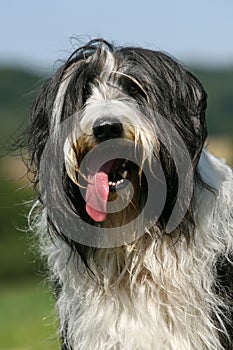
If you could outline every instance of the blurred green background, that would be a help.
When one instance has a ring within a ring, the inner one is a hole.
[[[31,233],[26,232],[27,226],[27,214],[30,207],[26,202],[33,199],[33,188],[24,188],[28,181],[25,176],[26,170],[19,157],[11,154],[0,158],[0,227],[1,231],[0,238],[0,350],[25,350],[58,349],[57,331],[53,297],[49,290],[43,264],[38,258],[37,249]],[[35,72],[13,67],[0,66],[0,125],[1,153],[6,152],[6,144],[13,141],[16,136],[26,125],[31,103],[39,86],[45,78]]]
[[[43,265],[38,258],[37,250],[33,242],[32,234],[24,232],[27,226],[26,215],[30,206],[22,203],[33,198],[33,192],[31,188],[24,188],[28,178],[23,177],[25,169],[19,157],[9,155],[0,159],[0,225],[1,229],[0,242],[0,332],[0,350],[53,349],[58,349],[58,342],[56,336],[56,324],[54,312],[54,301],[47,285]],[[207,118],[210,136],[208,140],[209,148],[218,156],[227,158],[228,162],[232,164],[233,160],[232,144],[233,140],[233,69],[204,69],[189,67],[203,83],[209,95]],[[1,125],[0,134],[3,145],[10,140],[22,129],[26,126],[31,104],[36,92],[46,77],[30,70],[9,66],[0,66],[0,121]]]

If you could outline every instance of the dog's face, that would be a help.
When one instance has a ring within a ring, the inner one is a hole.
[[[154,208],[159,198],[159,182],[166,182],[166,196],[163,207],[158,216],[158,226],[166,225],[177,199],[179,178],[172,151],[177,146],[176,152],[181,151],[171,129],[177,132],[189,154],[194,172],[206,137],[205,113],[206,105],[206,94],[198,80],[180,65],[164,53],[138,48],[123,47],[117,48],[102,40],[96,40],[77,50],[52,78],[46,84],[34,105],[31,124],[29,130],[32,159],[38,170],[46,142],[64,125],[68,125],[63,142],[64,159],[63,176],[63,187],[70,206],[84,222],[98,227],[111,228],[123,226],[134,220],[142,211],[145,206],[150,190],[154,197]],[[157,179],[158,161],[165,177]],[[151,178],[158,182],[153,193],[150,185]],[[148,216],[154,216],[153,208],[149,209]],[[187,213],[192,209],[189,205]]]

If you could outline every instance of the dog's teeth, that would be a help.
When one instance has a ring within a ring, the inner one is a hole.
[[[118,186],[124,182],[124,179],[120,179],[122,180],[118,180],[117,182],[109,181],[109,184],[108,182],[109,186],[115,187]]]
[[[118,185],[122,184],[124,180],[122,179],[117,181],[117,185]]]

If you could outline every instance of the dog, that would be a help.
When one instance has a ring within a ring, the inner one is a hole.
[[[207,94],[198,79],[181,64],[165,53],[137,47],[118,47],[102,39],[95,39],[78,48],[50,79],[45,83],[32,107],[30,123],[23,136],[24,144],[28,147],[30,157],[28,166],[33,175],[32,181],[36,188],[37,198],[29,215],[30,226],[39,239],[41,255],[46,258],[57,299],[57,309],[59,313],[61,346],[63,350],[208,350],[233,349],[233,314],[232,310],[233,290],[233,268],[232,264],[233,242],[233,176],[231,168],[208,152],[205,146],[207,131],[205,116],[207,104]]]

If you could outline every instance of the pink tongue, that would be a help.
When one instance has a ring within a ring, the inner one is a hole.
[[[107,204],[109,193],[108,174],[101,170],[94,175],[95,176],[88,175],[88,184],[86,192],[86,210],[89,216],[96,222],[101,222],[105,220],[107,216]]]

